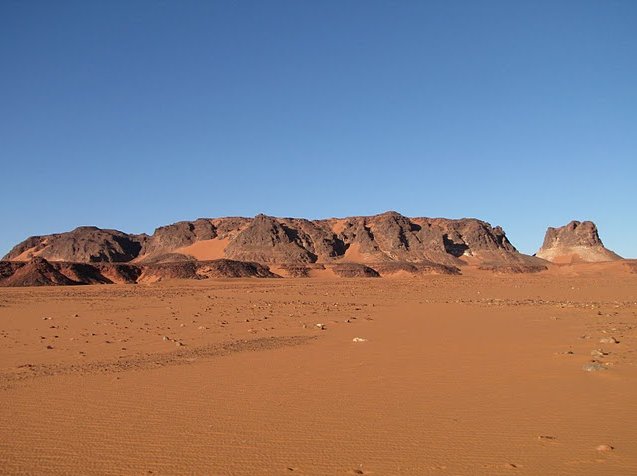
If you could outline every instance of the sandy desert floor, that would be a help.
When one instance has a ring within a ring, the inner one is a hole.
[[[386,279],[331,279],[212,280],[133,285],[0,289],[0,472],[4,474],[198,474],[382,475],[403,474],[479,475],[517,474],[628,475],[637,473],[637,275],[592,274],[588,276],[544,275],[493,276],[489,274]],[[595,358],[594,372],[583,370]]]

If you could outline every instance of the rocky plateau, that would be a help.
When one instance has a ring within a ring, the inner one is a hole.
[[[215,277],[311,277],[316,276],[369,277],[428,274],[459,274],[468,267],[499,273],[542,272],[555,263],[617,260],[622,258],[604,247],[592,222],[572,222],[562,228],[549,228],[542,247],[535,257],[522,254],[511,244],[502,228],[477,219],[412,218],[390,211],[379,215],[317,220],[272,217],[261,214],[253,218],[236,217],[200,219],[180,222],[157,228],[151,236],[85,226],[68,232],[31,237],[15,246],[0,262],[0,286],[15,286],[132,283],[152,282],[167,279],[203,279]]]

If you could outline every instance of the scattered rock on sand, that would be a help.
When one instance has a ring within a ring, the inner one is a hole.
[[[353,340],[353,342],[357,343],[362,342],[366,342],[367,340],[367,339],[359,337],[354,337]]]
[[[613,337],[607,337],[600,339],[599,343],[617,344],[620,342],[615,338]]]
[[[614,447],[607,444],[603,444],[596,447],[596,450],[602,452],[606,452],[614,450]]]
[[[596,357],[603,357],[609,355],[609,352],[605,352],[601,349],[596,349],[592,351],[591,351],[590,355]]]
[[[591,362],[583,365],[582,369],[585,371],[590,372],[600,371],[607,370],[606,366],[597,362]]]

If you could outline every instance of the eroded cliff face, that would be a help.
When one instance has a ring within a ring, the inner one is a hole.
[[[619,255],[605,248],[599,236],[596,225],[590,221],[572,221],[566,225],[558,228],[548,227],[543,244],[536,256],[551,262],[560,263],[593,262],[612,261],[622,259]]]
[[[44,258],[46,263],[89,263],[102,265],[101,274],[109,281],[105,273],[120,281],[120,274],[142,276],[154,270],[166,277],[197,274],[201,268],[194,263],[227,261],[219,275],[240,275],[254,273],[260,276],[268,276],[262,270],[240,271],[241,266],[228,263],[253,263],[279,269],[292,275],[312,275],[312,270],[327,269],[340,276],[377,276],[380,269],[385,273],[399,272],[422,273],[428,272],[456,273],[459,267],[469,264],[485,266],[489,269],[539,270],[543,268],[542,260],[518,253],[501,228],[476,219],[408,218],[396,212],[387,212],[379,215],[317,220],[282,218],[259,215],[253,218],[232,217],[179,222],[156,229],[152,236],[127,234],[116,230],[103,230],[93,227],[81,227],[69,232],[29,238],[12,249],[4,260],[27,263],[33,268],[34,258]],[[109,263],[128,264],[138,267],[128,269],[104,266]],[[87,279],[75,278],[67,271],[68,279],[83,282]]]

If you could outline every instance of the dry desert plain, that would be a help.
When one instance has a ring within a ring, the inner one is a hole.
[[[637,275],[618,271],[615,263],[569,266],[537,274],[501,275],[478,271],[460,276],[430,276],[369,279],[230,279],[162,282],[153,284],[25,288],[0,288],[0,473],[6,474],[196,474],[383,475],[402,474],[481,475],[516,474],[637,475]]]

